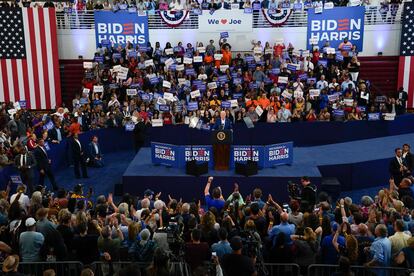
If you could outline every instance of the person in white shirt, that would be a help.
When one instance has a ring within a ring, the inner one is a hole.
[[[316,88],[321,90],[324,89],[328,87],[328,83],[325,79],[325,76],[323,75],[321,75],[321,79],[316,83]]]
[[[26,186],[24,184],[20,184],[17,188],[17,189],[16,193],[11,196],[10,200],[10,204],[12,204],[15,200],[18,195],[20,195],[18,199],[18,201],[20,205],[25,211],[27,214],[30,204],[30,200],[28,196],[26,195],[25,194],[26,190]]]

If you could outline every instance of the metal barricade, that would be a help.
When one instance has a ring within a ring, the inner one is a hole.
[[[20,262],[18,270],[23,274],[28,276],[32,276],[43,275],[43,271],[49,269],[53,269],[56,273],[56,275],[69,276],[80,275],[84,265],[80,262]]]
[[[268,275],[272,275],[291,276],[299,276],[300,274],[300,268],[298,264],[292,263],[264,263],[264,266]]]
[[[407,275],[407,269],[403,268],[395,267],[375,267],[355,266],[351,266],[351,270],[354,272],[355,276],[373,276],[377,275],[388,276],[400,276]],[[315,264],[309,266],[307,271],[308,276],[316,275],[321,276],[330,276],[338,271],[339,265],[329,265]]]
[[[151,263],[135,262],[113,262],[112,265],[113,271],[113,275],[111,272],[110,265],[106,262],[93,262],[90,266],[93,271],[95,276],[110,276],[115,275],[122,269],[132,264],[137,265],[140,270],[142,276],[147,275],[147,270],[149,266],[150,268]],[[190,271],[188,266],[186,263],[178,262],[171,262],[171,276],[191,276]]]

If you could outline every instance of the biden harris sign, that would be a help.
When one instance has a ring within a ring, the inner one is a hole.
[[[146,45],[149,40],[148,23],[148,16],[139,16],[138,13],[130,13],[126,11],[109,12],[105,11],[95,11],[94,15],[95,19],[95,25],[96,41],[97,45],[104,42],[112,42],[121,45],[125,45],[128,41],[135,45]]]
[[[326,41],[329,41],[330,47],[337,48],[342,41],[346,38],[354,45],[356,45],[358,51],[363,51],[364,21],[365,7],[336,7],[332,9],[327,9],[320,13],[315,13],[315,9],[310,9],[308,12],[308,22],[307,41],[308,49],[312,49],[312,45],[318,45],[320,49]]]

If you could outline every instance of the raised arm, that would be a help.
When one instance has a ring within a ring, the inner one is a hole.
[[[209,176],[211,177],[209,177],[204,190],[204,195],[206,195],[204,196],[209,195],[209,191],[211,184],[213,180],[213,177]]]

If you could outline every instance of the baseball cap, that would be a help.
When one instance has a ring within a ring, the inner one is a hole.
[[[36,220],[34,218],[30,217],[26,219],[25,226],[28,227],[34,226],[36,224]]]
[[[150,190],[151,189],[146,189],[144,192],[144,196],[153,196],[154,195],[154,191]]]

